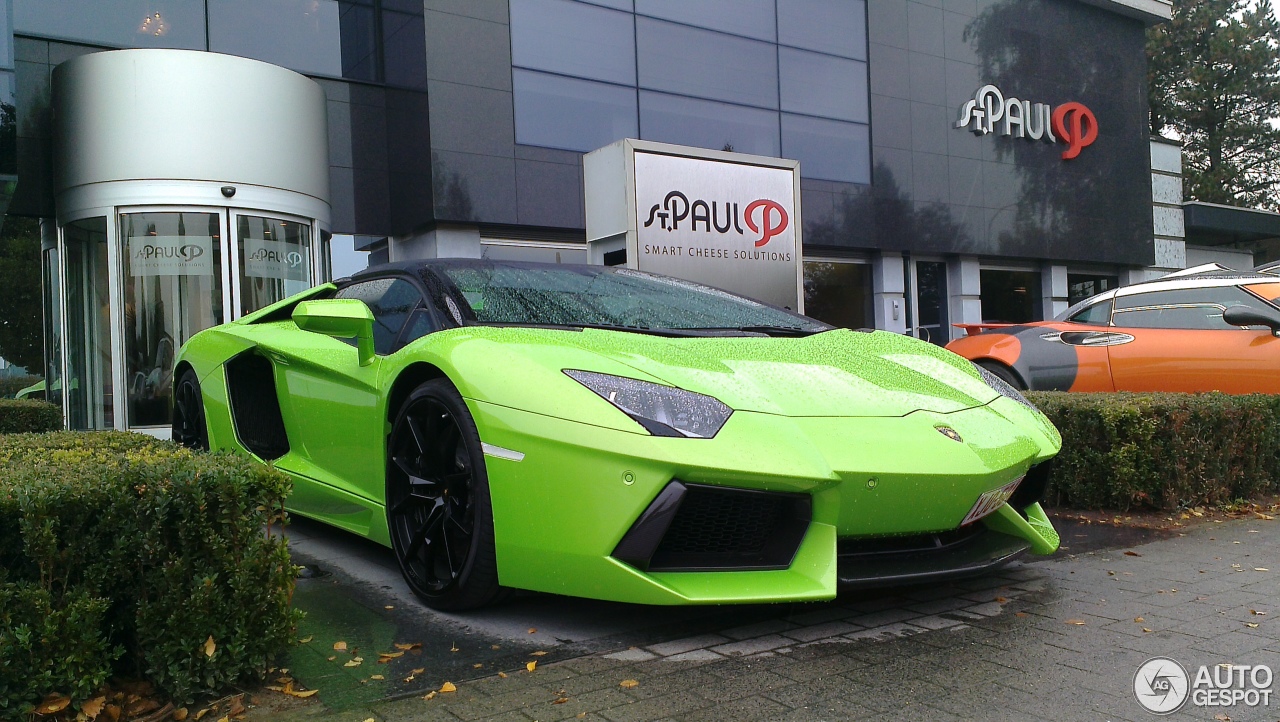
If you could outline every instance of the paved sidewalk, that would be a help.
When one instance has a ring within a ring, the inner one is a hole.
[[[776,615],[746,626],[723,628],[705,624],[699,634],[551,662],[557,656],[526,656],[499,675],[456,681],[457,691],[424,700],[421,694],[337,712],[308,710],[333,720],[520,720],[596,719],[613,721],[666,719],[689,720],[1155,720],[1137,704],[1131,688],[1139,664],[1158,654],[1179,660],[1194,676],[1199,665],[1267,665],[1280,673],[1280,521],[1241,520],[1202,525],[1182,536],[1124,549],[1101,551],[1014,566],[1003,573],[948,585],[853,596],[825,604],[780,606]],[[1189,704],[1168,719],[1280,720],[1280,699],[1265,708],[1197,708]],[[387,677],[405,672],[395,664],[387,664]],[[521,665],[524,660],[540,662],[532,673]],[[1280,677],[1271,686],[1280,694]]]

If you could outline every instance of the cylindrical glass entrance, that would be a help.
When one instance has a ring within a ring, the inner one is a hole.
[[[309,288],[325,276],[317,257],[326,258],[327,249],[314,247],[318,226],[314,219],[221,207],[116,207],[63,223],[57,243],[48,243],[44,253],[46,307],[47,397],[64,405],[70,429],[139,429],[166,436],[170,421],[174,359],[179,348],[195,333],[257,310]]]

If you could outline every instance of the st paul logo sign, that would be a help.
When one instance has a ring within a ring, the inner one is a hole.
[[[699,222],[703,224],[703,231],[709,233],[713,230],[720,235],[735,233],[740,236],[744,235],[743,224],[753,233],[761,235],[754,242],[756,248],[768,245],[769,241],[786,230],[790,222],[789,214],[783,205],[773,200],[759,199],[746,205],[745,211],[740,211],[740,203],[724,202],[722,211],[717,201],[707,202],[698,198],[691,203],[683,192],[673,190],[666,195],[663,201],[652,206],[643,227],[648,229],[657,223],[661,229],[673,232],[679,230],[682,222],[688,218],[690,230],[697,231]]]
[[[1006,98],[997,86],[985,85],[976,92],[974,98],[963,105],[955,127],[967,129],[978,135],[997,134],[1008,137],[1051,143],[1062,143],[1069,147],[1061,154],[1064,160],[1076,159],[1083,149],[1093,144],[1098,139],[1099,127],[1095,114],[1086,106],[1077,102],[1070,102],[1054,108],[1045,103],[1034,103],[1014,97]]]

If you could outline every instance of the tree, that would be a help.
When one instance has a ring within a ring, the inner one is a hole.
[[[1189,200],[1275,209],[1280,208],[1280,132],[1275,123],[1280,116],[1280,26],[1267,0],[1174,0],[1172,22],[1153,27],[1148,34],[1149,81],[1152,133],[1181,139],[1184,146],[1184,193]]]
[[[37,375],[42,374],[43,364],[40,225],[37,219],[12,216],[5,218],[0,233],[0,357]]]

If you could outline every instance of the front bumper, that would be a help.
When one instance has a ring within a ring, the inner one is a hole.
[[[586,425],[468,399],[485,443],[524,454],[520,460],[487,456],[500,580],[505,586],[602,599],[657,604],[776,602],[831,599],[841,584],[894,583],[907,572],[884,563],[859,572],[841,563],[838,541],[945,532],[957,528],[979,496],[1027,473],[1028,468],[1055,455],[1058,445],[1038,424],[1019,423],[1017,402],[1001,399],[988,406],[945,415],[919,412],[898,418],[791,418],[737,411],[714,440],[668,439]],[[811,518],[788,564],[744,568],[657,570],[618,557],[618,544],[673,480],[706,487],[725,487],[808,497]],[[1027,519],[1039,512],[1037,504],[1025,509],[1027,518],[1007,505],[982,522],[994,542],[982,553],[936,555],[916,573],[927,575],[980,571],[1027,550],[1045,554],[1057,549]],[[961,444],[936,431],[944,424],[965,439]]]

